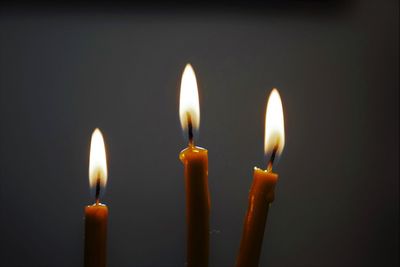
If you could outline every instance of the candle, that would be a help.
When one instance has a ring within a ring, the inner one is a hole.
[[[179,157],[184,165],[185,173],[186,207],[187,235],[187,266],[192,267],[201,266],[203,267],[208,266],[209,246],[209,227],[210,199],[208,185],[208,150],[194,145],[193,130],[199,129],[200,118],[199,101],[196,78],[194,71],[191,65],[187,64],[183,73],[181,82],[179,114],[182,128],[188,135],[189,145],[180,153]]]
[[[284,123],[282,103],[278,91],[274,88],[269,97],[266,111],[265,124],[265,132],[264,149],[266,154],[270,159],[266,170],[264,170],[254,167],[253,182],[249,195],[249,203],[247,213],[245,219],[239,253],[236,264],[237,267],[254,267],[258,266],[262,245],[266,221],[269,207],[274,199],[274,189],[279,175],[272,172],[272,168],[275,157],[281,154],[284,146]]]
[[[107,244],[107,231],[108,209],[106,205],[100,203],[101,190],[105,188],[107,181],[107,168],[105,148],[103,137],[99,129],[96,128],[92,134],[90,150],[89,171],[89,181],[91,189],[95,189],[95,203],[92,205],[85,206],[85,235],[84,258],[84,265],[87,267],[101,267],[106,266]]]

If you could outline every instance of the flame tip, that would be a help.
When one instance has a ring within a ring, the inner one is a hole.
[[[191,63],[187,63],[185,66],[183,73],[184,73],[188,71],[192,71],[194,74],[194,69]]]
[[[101,128],[96,127],[93,131],[93,134],[98,134],[102,135],[102,133],[100,129]]]
[[[280,98],[280,94],[278,89],[276,88],[272,88],[270,95],[271,97],[271,95],[275,95],[276,93]]]

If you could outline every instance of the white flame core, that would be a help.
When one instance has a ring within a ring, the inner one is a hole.
[[[94,188],[96,186],[97,180],[100,180],[100,185],[105,188],[107,181],[107,167],[105,147],[104,140],[101,132],[97,127],[93,133],[91,139],[90,151],[89,170],[89,179],[90,187]]]
[[[180,93],[180,99],[179,112],[181,125],[183,130],[186,130],[188,127],[188,117],[189,115],[192,123],[193,129],[199,129],[200,119],[199,98],[197,84],[195,73],[191,65],[187,64],[182,75]]]
[[[271,154],[275,147],[277,147],[277,153],[278,157],[282,153],[284,146],[285,142],[284,123],[283,109],[281,99],[279,93],[277,89],[273,89],[269,96],[268,102],[266,110],[265,125],[265,135],[264,150],[266,154]]]

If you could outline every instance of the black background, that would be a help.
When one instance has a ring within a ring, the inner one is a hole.
[[[183,169],[177,155],[185,147],[178,116],[179,82],[185,63],[192,62],[199,82],[201,117],[199,144],[209,150],[209,180],[212,205],[210,266],[233,266],[238,250],[253,166],[266,166],[263,153],[264,115],[267,95],[274,86],[280,90],[285,112],[286,146],[275,170],[280,175],[274,204],[270,210],[261,262],[262,266],[396,266],[399,262],[398,103],[398,21],[399,7],[397,1],[275,1],[269,2],[202,4],[156,3],[128,4],[124,3],[74,4],[2,5],[0,12],[0,266],[81,266],[83,261],[83,208],[92,202],[87,179],[90,135],[95,127],[100,127],[105,136],[109,161],[109,183],[103,202],[109,206],[109,266],[185,266],[185,223]]]

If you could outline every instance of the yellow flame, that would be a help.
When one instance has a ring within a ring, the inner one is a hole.
[[[182,75],[181,85],[180,92],[180,104],[179,108],[180,120],[183,131],[188,128],[188,122],[189,116],[192,123],[193,129],[198,129],[200,122],[200,117],[199,100],[197,84],[195,73],[191,65],[187,64]]]
[[[98,180],[99,180],[102,187],[105,187],[107,180],[107,167],[105,147],[104,140],[101,132],[97,127],[93,133],[91,139],[90,151],[89,170],[89,181],[91,188],[95,187]]]
[[[266,154],[272,153],[275,147],[277,150],[277,155],[281,154],[284,147],[285,141],[284,124],[284,120],[283,109],[281,99],[279,93],[277,89],[273,89],[269,97],[267,106],[266,110],[265,123],[265,135],[264,150]]]

